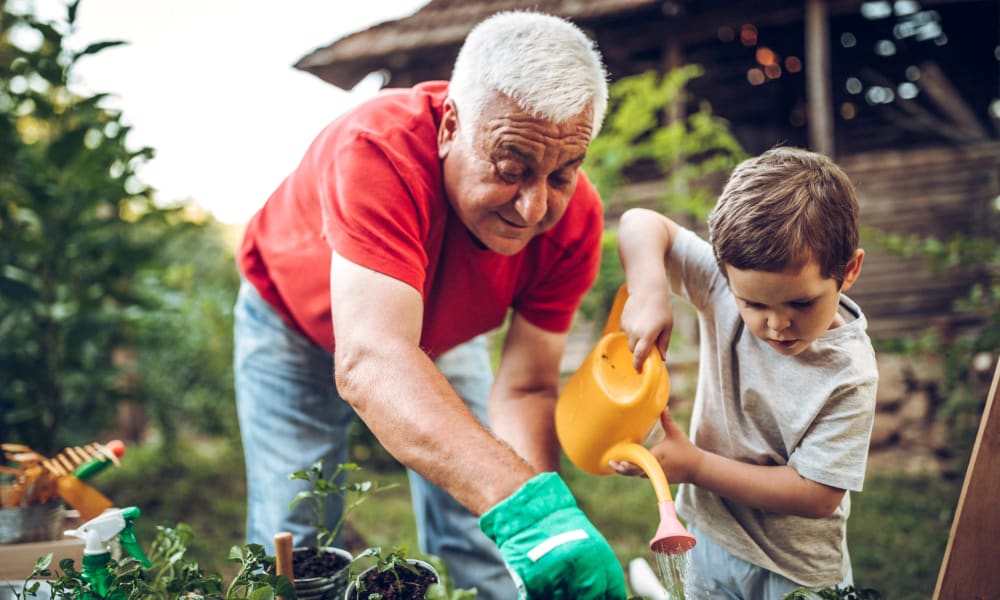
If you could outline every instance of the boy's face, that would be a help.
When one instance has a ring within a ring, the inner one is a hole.
[[[800,269],[792,269],[781,272],[737,269],[729,265],[725,266],[730,288],[734,295],[742,318],[751,332],[782,355],[791,356],[799,354],[824,332],[844,323],[837,315],[840,293],[850,288],[859,274],[864,254],[859,248],[845,271],[843,284],[839,288],[835,279],[822,277],[818,263],[812,259]]]

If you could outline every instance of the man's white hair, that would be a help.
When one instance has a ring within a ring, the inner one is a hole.
[[[533,117],[555,123],[563,123],[591,109],[593,119],[592,138],[598,134],[607,108],[608,96],[607,73],[595,44],[577,26],[562,18],[541,13],[524,11],[508,11],[496,14],[479,23],[468,35],[457,57],[450,82],[449,95],[459,109],[459,113],[477,121],[487,103],[498,93],[505,95]]]

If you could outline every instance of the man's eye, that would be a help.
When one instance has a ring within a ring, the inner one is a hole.
[[[515,183],[521,179],[523,175],[523,169],[517,165],[509,161],[501,161],[496,166],[498,177],[507,183]]]
[[[570,184],[572,180],[570,176],[562,173],[554,173],[549,176],[549,181],[551,185],[557,188],[561,188],[566,186]]]

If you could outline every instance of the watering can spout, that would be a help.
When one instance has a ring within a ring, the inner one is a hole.
[[[678,554],[688,551],[696,545],[696,538],[686,530],[677,517],[673,501],[659,502],[658,508],[660,519],[660,524],[650,543],[650,548],[655,552],[663,554]]]

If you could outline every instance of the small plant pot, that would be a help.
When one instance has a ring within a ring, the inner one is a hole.
[[[370,594],[379,594],[377,597],[383,600],[397,600],[418,598],[423,598],[429,587],[434,584],[440,582],[440,574],[429,562],[407,557],[406,562],[416,567],[419,574],[415,575],[407,570],[403,569],[398,574],[403,588],[395,588],[396,578],[390,571],[378,572],[378,565],[374,565],[364,570],[358,576],[351,579],[344,595],[344,600],[367,600]],[[365,582],[365,591],[360,591],[357,587],[357,581]]]
[[[305,570],[299,565],[294,571],[296,575],[293,582],[298,598],[305,600],[339,600],[344,594],[349,582],[349,566],[353,558],[351,554],[344,549],[333,547],[323,547],[323,562],[329,565],[329,572],[325,575],[314,575],[315,568]],[[298,547],[293,550],[293,564],[301,564],[312,556],[317,556],[316,547]],[[300,577],[296,574],[301,571],[309,576]]]
[[[63,537],[64,521],[66,512],[63,503],[58,499],[44,504],[16,507],[0,508],[0,544],[9,544],[59,540]]]

